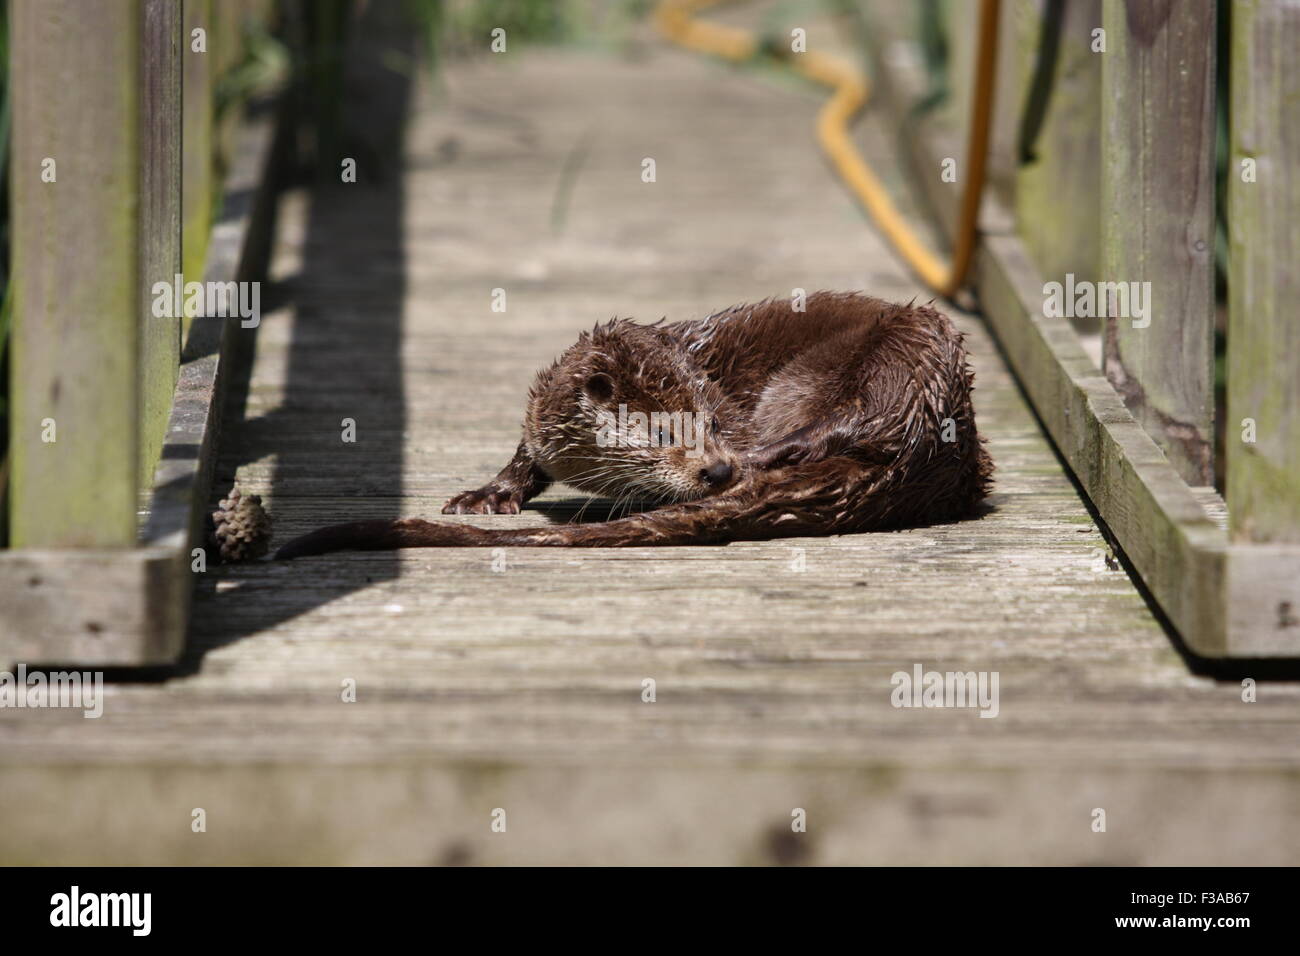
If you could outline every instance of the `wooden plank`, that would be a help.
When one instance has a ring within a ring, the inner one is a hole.
[[[1227,607],[1227,628],[1235,651],[1244,657],[1299,656],[1300,640],[1300,547],[1290,543],[1276,544],[1230,545],[1225,572],[1224,597]]]
[[[1219,505],[1201,486],[1189,487],[1139,425],[1109,382],[1099,374],[1067,320],[1044,316],[1042,282],[1023,243],[1015,236],[986,236],[976,262],[974,279],[984,314],[1046,428],[1140,576],[1193,652],[1206,657],[1292,657],[1300,655],[1300,629],[1289,625],[1290,581],[1300,579],[1300,568],[1290,550],[1273,552],[1274,569],[1263,574],[1258,563],[1267,561],[1230,548]],[[876,88],[886,91],[891,112],[916,93],[902,73],[881,74]],[[924,169],[943,155],[940,131],[912,143],[913,168]],[[867,33],[884,51],[890,42],[887,25],[877,18]],[[944,202],[942,191],[930,187],[926,192],[934,203]],[[948,199],[947,214],[955,212],[955,201]]]
[[[180,353],[181,317],[156,317],[152,311],[155,282],[167,282],[169,289],[182,268],[181,217],[182,78],[181,74],[182,14],[180,0],[142,0],[140,25],[141,35],[140,134],[139,299],[141,391],[139,461],[141,487],[147,487],[158,461],[175,386]]]
[[[210,50],[212,66],[214,89],[220,90],[228,74],[240,61],[244,53],[244,0],[216,0],[211,11]],[[239,118],[240,110],[230,103],[225,103],[222,112],[216,115],[214,132],[219,162],[223,164],[231,161],[234,145],[234,138]]]
[[[1020,118],[1023,104],[1020,87],[1019,41],[1017,27],[1018,3],[1004,1],[1000,17],[997,53],[997,76],[994,89],[994,112],[992,117],[986,169],[987,188],[993,201],[988,205],[1003,209],[1013,209],[1019,162],[1017,146]],[[1014,223],[1005,223],[1007,229],[1014,228]],[[987,219],[982,225],[989,226]]]
[[[1213,484],[1214,178],[1215,4],[1198,2],[1149,3],[1144,0],[1104,0],[1102,16],[1108,50],[1102,57],[1101,165],[1102,171],[1101,278],[1109,282],[1144,283],[1147,316],[1135,317],[1131,305],[1124,316],[1116,294],[1109,294],[1103,351],[1104,371],[1133,414],[1190,485]]]
[[[1095,768],[966,770],[803,762],[713,761],[685,765],[638,756],[637,762],[431,760],[198,764],[193,761],[6,766],[0,816],[25,824],[0,829],[0,860],[9,865],[507,865],[672,866],[839,865],[1292,865],[1300,835],[1300,782],[1294,774],[1144,769],[1106,772]],[[1107,833],[1092,832],[1090,816],[1097,805],[1107,812]],[[196,805],[206,811],[207,831],[195,834],[189,827]],[[806,832],[791,831],[793,808],[805,810]],[[505,810],[505,832],[492,831],[495,809]]]
[[[31,549],[0,551],[0,593],[4,594],[5,615],[0,616],[0,661],[108,666],[173,665],[183,652],[189,603],[196,575],[192,569],[191,549],[204,546],[203,517],[211,482],[214,449],[224,384],[223,366],[243,337],[253,335],[236,320],[200,316],[193,321],[170,405],[166,435],[153,481],[140,549],[116,551]],[[226,181],[222,217],[212,230],[205,279],[212,282],[249,281],[261,276],[274,207],[274,170],[279,158],[276,120],[271,115],[239,128],[235,163]]]
[[[944,29],[947,43],[949,96],[940,113],[946,126],[953,131],[957,141],[964,144],[968,141],[971,115],[970,102],[972,91],[972,70],[976,56],[976,44],[979,28],[980,3],[976,2],[943,3]]]
[[[162,547],[181,557],[174,589],[176,627],[165,644],[150,645],[147,658],[133,663],[176,662],[183,650],[191,596],[195,579],[191,558],[194,547],[206,550],[205,519],[211,486],[228,365],[237,354],[249,352],[256,327],[232,318],[199,316],[192,322],[168,423],[166,440],[153,482],[143,539],[146,546]],[[274,218],[275,176],[287,138],[287,127],[278,127],[273,118],[265,116],[245,124],[238,130],[233,165],[226,179],[220,219],[212,229],[204,278],[208,283],[259,282],[265,273],[265,255]],[[205,562],[215,562],[215,555],[204,554]]]
[[[139,334],[144,276],[139,241],[142,215],[142,54],[139,3],[125,0],[89,5],[73,0],[12,4],[13,164],[14,286],[11,445],[13,456],[10,526],[12,547],[96,547],[132,545],[136,539],[142,403]],[[42,182],[43,168],[56,180]]]
[[[1040,126],[1030,121],[1037,132],[1026,146],[1032,146],[1031,155],[1023,158],[1015,180],[1015,209],[1017,230],[1040,273],[1047,279],[1064,283],[1068,272],[1078,280],[1097,281],[1100,265],[1100,170],[1101,68],[1104,54],[1091,52],[1092,30],[1101,25],[1101,0],[1074,0],[1062,4],[1054,65],[1050,70],[1050,92]],[[1015,22],[1020,80],[1015,101],[998,104],[1001,111],[1025,106],[1038,68],[1045,22],[1042,5],[1031,0],[1017,0]],[[1092,330],[1100,328],[1098,319],[1081,319],[1075,326]],[[1046,23],[1049,32],[1056,25]]]
[[[214,65],[216,56],[210,46],[212,39],[211,0],[184,0],[184,17],[182,59],[183,71],[182,272],[188,277],[197,278],[203,275],[208,240],[213,218],[213,204],[218,198],[215,193],[214,118]],[[204,51],[195,51],[194,30],[202,30]],[[183,330],[188,330],[189,318],[183,320]]]
[[[0,655],[7,666],[21,662],[31,665],[68,665],[87,667],[174,663],[179,639],[185,629],[183,590],[190,584],[189,563],[179,549],[139,548],[128,550],[67,549],[0,552],[0,590],[5,596],[5,614],[0,619]]]
[[[1237,0],[1232,6],[1231,149],[1228,182],[1230,252],[1228,337],[1227,490],[1233,542],[1270,542],[1300,544],[1300,321],[1300,270],[1300,68],[1295,55],[1300,46],[1300,5],[1269,0]]]
[[[976,281],[986,316],[1045,425],[1131,562],[1188,644],[1199,655],[1220,656],[1228,652],[1220,582],[1227,537],[1134,419],[1108,382],[1099,375],[1066,319],[1041,315],[1041,279],[1028,260],[1026,249],[1016,237],[991,237],[983,244],[976,268]]]

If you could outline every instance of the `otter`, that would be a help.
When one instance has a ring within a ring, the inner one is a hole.
[[[444,514],[514,514],[555,481],[629,505],[634,499],[656,507],[598,522],[501,529],[414,519],[356,521],[322,528],[285,544],[275,557],[287,559],[339,550],[453,546],[598,547],[692,545],[895,529],[969,518],[991,489],[992,462],[977,431],[971,399],[973,377],[961,339],[948,317],[928,306],[898,305],[860,294],[821,292],[807,297],[803,312],[784,299],[734,306],[697,321],[644,324],[621,318],[598,324],[538,375],[529,393],[522,438],[512,460],[486,486],[456,495],[442,508]]]

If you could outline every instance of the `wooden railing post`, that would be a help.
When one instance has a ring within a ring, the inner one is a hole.
[[[1232,7],[1231,148],[1228,181],[1230,250],[1228,350],[1227,495],[1233,541],[1300,544],[1300,62],[1300,6],[1275,0],[1235,0]]]
[[[1102,172],[1101,281],[1121,284],[1106,291],[1107,317],[1103,354],[1106,375],[1131,412],[1190,486],[1213,484],[1213,342],[1215,3],[1202,0],[1103,0],[1103,23],[1107,48],[1102,56],[1101,157]]]
[[[213,151],[213,133],[215,58],[211,11],[212,0],[183,0],[182,62],[183,66],[182,233],[182,269],[187,281],[202,280],[215,200],[215,167]],[[201,30],[202,51],[196,50],[195,30]]]
[[[1017,153],[1026,147],[1031,155],[1020,157],[1015,196],[1018,231],[1045,280],[1065,283],[1070,273],[1078,280],[1097,281],[1099,266],[1100,222],[1097,198],[1100,185],[1101,150],[1098,131],[1101,105],[1101,67],[1105,53],[1095,51],[1094,31],[1101,26],[1101,0],[1073,0],[1051,7],[1021,0],[1013,25],[1016,29],[1020,75],[1014,107],[1021,114],[1017,130]],[[1095,331],[1096,321],[1080,319],[1075,325]]]
[[[179,335],[177,321],[152,317],[150,284],[173,277],[179,265],[179,8],[174,0],[15,0],[11,3],[13,115],[11,180],[14,258],[11,541],[13,547],[129,546],[136,542],[140,475],[150,474],[161,442],[176,374]]]
[[[162,446],[179,368],[181,329],[181,316],[154,316],[155,282],[173,283],[182,269],[182,87],[181,58],[183,19],[182,0],[141,0],[140,173],[141,206],[138,224],[141,369],[143,377],[141,397],[140,473],[142,487],[150,485]]]
[[[244,34],[246,24],[245,13],[245,0],[216,0],[211,9],[211,23],[210,34],[212,57],[211,69],[214,86],[219,85],[231,69],[238,65],[243,54],[245,45]],[[231,149],[233,145],[238,116],[236,111],[228,109],[218,119],[214,126],[215,150],[223,165],[229,162]]]

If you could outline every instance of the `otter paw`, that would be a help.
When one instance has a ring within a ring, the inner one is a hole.
[[[480,489],[464,492],[451,498],[442,509],[442,514],[519,514],[523,503],[522,494],[490,485]]]

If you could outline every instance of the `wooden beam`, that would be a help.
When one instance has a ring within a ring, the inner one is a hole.
[[[982,244],[974,275],[984,313],[1044,424],[1124,552],[1190,648],[1204,656],[1224,656],[1228,651],[1221,587],[1226,535],[1126,408],[1110,384],[1098,372],[1066,318],[1043,316],[1041,306],[1042,280],[1018,237],[989,237]]]
[[[182,220],[182,270],[187,279],[198,279],[202,276],[215,200],[214,115],[215,104],[213,87],[215,55],[211,48],[212,34],[211,0],[184,0],[182,48],[183,78]],[[194,30],[203,30],[203,51],[195,50]],[[183,326],[187,331],[190,323],[184,319]]]
[[[183,652],[189,600],[195,578],[192,548],[203,546],[203,513],[208,500],[226,360],[238,343],[255,334],[235,319],[200,317],[193,321],[169,412],[166,437],[156,472],[140,547],[125,549],[0,550],[0,592],[5,598],[0,618],[0,668],[16,662],[117,666],[172,665]],[[284,130],[271,115],[240,127],[234,163],[226,182],[222,215],[212,230],[204,279],[222,283],[257,279],[263,272],[274,207],[274,173]]]
[[[11,444],[13,459],[10,526],[12,547],[125,547],[136,541],[142,401],[139,333],[141,312],[143,187],[142,86],[144,79],[140,2],[129,0],[87,4],[74,0],[12,3],[13,161],[11,165],[14,283]]]
[[[1275,0],[1236,0],[1232,6],[1231,147],[1228,181],[1230,255],[1228,341],[1227,494],[1234,542],[1300,542],[1300,257],[1300,62],[1300,6]]]
[[[1016,4],[1003,1],[999,25],[994,93],[995,107],[991,122],[986,171],[986,187],[990,200],[986,205],[1012,211],[1019,162],[1016,147],[1021,104],[1019,68],[1015,23],[1016,17]],[[1014,222],[1003,223],[1006,230],[1014,229]],[[991,224],[986,216],[981,225],[988,228]]]
[[[187,585],[188,563],[178,549],[136,548],[132,549],[29,550],[0,552],[0,589],[5,595],[5,612],[0,622],[0,655],[4,668],[22,661],[32,665],[73,664],[84,666],[107,666],[175,663],[185,631],[185,602],[180,589]]]
[[[1146,0],[1103,0],[1103,19],[1107,48],[1102,57],[1101,155],[1102,217],[1101,279],[1144,291],[1146,315],[1137,317],[1131,302],[1126,310],[1115,293],[1109,294],[1103,354],[1105,373],[1132,413],[1190,485],[1213,485],[1214,176],[1215,4],[1191,0],[1152,4]]]
[[[214,90],[219,90],[233,68],[239,64],[244,54],[245,0],[218,0],[211,8],[211,27],[209,33],[212,79]],[[231,161],[241,111],[227,102],[222,112],[216,116],[214,132],[219,168]]]
[[[1263,658],[1300,656],[1300,547],[1231,546],[1214,489],[1189,485],[1135,419],[1107,378],[1099,374],[1068,320],[1043,315],[1043,279],[1018,235],[983,235],[972,277],[985,317],[1045,427],[1129,560],[1191,651],[1205,657]],[[876,79],[876,91],[896,120],[902,116],[921,88],[904,70],[885,68]],[[913,169],[930,169],[949,148],[945,130],[930,128],[908,142]],[[940,223],[951,229],[956,199],[933,184],[937,177],[920,176],[919,183],[940,212]],[[893,66],[883,55],[895,38],[887,21],[876,16],[865,31],[880,63]]]
[[[525,866],[751,866],[766,865],[897,866],[976,865],[1291,866],[1300,832],[1300,779],[1284,761],[1257,767],[1209,762],[1170,768],[1168,752],[1195,751],[1195,744],[1172,745],[1160,726],[1163,761],[1131,762],[1086,758],[1067,768],[1021,759],[1008,765],[927,764],[917,759],[793,761],[772,756],[771,712],[745,722],[766,732],[747,761],[681,747],[686,756],[509,759],[475,752],[433,757],[323,759],[328,731],[318,727],[289,759],[241,759],[250,720],[265,719],[281,739],[282,710],[308,708],[314,686],[266,703],[223,694],[206,735],[231,743],[217,758],[124,758],[119,744],[93,760],[5,755],[0,793],[0,855],[8,862],[59,866],[490,865]],[[1150,692],[1169,726],[1197,711],[1170,712],[1164,700],[1192,693],[1163,684]],[[448,704],[438,696],[391,717],[407,726]],[[1087,825],[1093,808],[1102,800],[1114,824],[1110,835],[1093,833]],[[213,832],[195,835],[186,824],[199,793]],[[129,727],[157,735],[143,704],[132,701]],[[518,736],[545,740],[553,721],[543,718]],[[508,813],[508,830],[495,834],[489,824],[497,806]],[[791,832],[791,808],[805,808],[809,828]],[[711,728],[732,712],[718,702],[705,719]],[[1202,720],[1220,734],[1236,722]],[[1118,725],[1108,717],[1095,733],[1115,733]],[[486,719],[482,713],[464,714],[471,727]],[[1231,820],[1234,825],[1206,827],[1206,820]],[[1051,822],[1083,818],[1082,828]],[[1291,718],[1283,700],[1279,724]],[[538,706],[525,696],[519,709]]]
[[[153,315],[154,283],[172,283],[181,270],[181,200],[182,94],[181,57],[182,13],[181,0],[142,0],[141,14],[140,203],[138,227],[139,261],[138,285],[140,334],[141,406],[139,462],[141,487],[147,487],[157,464],[176,381],[180,351],[181,317]]]

